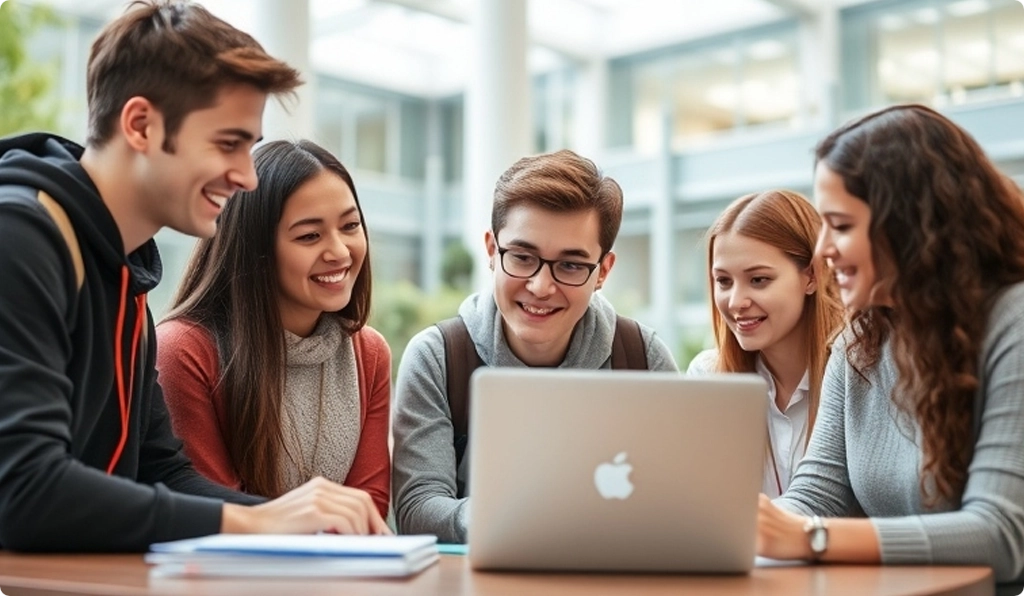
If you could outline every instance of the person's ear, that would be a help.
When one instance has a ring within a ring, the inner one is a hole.
[[[497,250],[496,238],[491,230],[487,230],[484,235],[485,245],[488,257],[489,267],[492,272],[495,266],[495,261]]]
[[[609,251],[600,262],[597,272],[596,271],[598,277],[595,289],[601,289],[615,262],[616,256],[614,252]]]
[[[163,126],[162,115],[148,99],[140,96],[134,96],[125,103],[120,114],[119,124],[120,130],[130,148],[139,152],[145,152],[156,144],[157,148],[162,141],[161,136],[157,131]]]
[[[817,282],[813,267],[814,266],[809,266],[805,271],[805,275],[807,276],[808,280],[805,287],[805,295],[813,295],[817,290]]]

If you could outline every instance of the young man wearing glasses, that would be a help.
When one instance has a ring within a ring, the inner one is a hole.
[[[482,365],[508,367],[528,366],[591,369],[612,368],[617,316],[611,304],[595,291],[602,287],[616,260],[611,249],[622,220],[622,190],[614,180],[604,177],[592,161],[565,150],[519,160],[500,177],[495,188],[491,229],[485,233],[485,245],[494,277],[493,291],[469,296],[458,311]],[[412,338],[404,352],[397,377],[394,427],[393,492],[399,532],[436,534],[441,542],[463,543],[466,539],[469,497],[461,493],[467,484],[468,457],[462,457],[452,437],[458,435],[450,408],[445,339],[440,328],[434,325]],[[639,326],[647,370],[677,371],[669,348],[649,328]]]

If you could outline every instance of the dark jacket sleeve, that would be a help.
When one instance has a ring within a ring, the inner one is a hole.
[[[0,447],[0,547],[25,551],[142,551],[151,543],[219,532],[222,500],[173,492],[176,481],[153,485],[108,475],[101,470],[84,465],[73,456],[72,427],[82,422],[71,409],[74,382],[65,374],[73,353],[66,321],[71,300],[77,298],[68,254],[58,230],[42,209],[29,205],[7,203],[0,211]],[[95,388],[99,401],[105,398],[110,387]],[[152,423],[167,425],[154,415]]]
[[[149,394],[150,399],[149,418],[140,454],[139,481],[149,484],[164,483],[174,491],[217,498],[229,502],[246,505],[258,504],[267,501],[264,497],[249,495],[229,489],[202,476],[194,467],[184,451],[183,442],[174,435],[169,414],[160,384],[155,382],[156,342],[155,330],[150,322],[147,380],[149,379]],[[218,526],[221,519],[218,514]]]

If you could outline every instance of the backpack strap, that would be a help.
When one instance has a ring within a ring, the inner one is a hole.
[[[44,191],[40,190],[37,197],[41,205],[45,208],[63,236],[72,260],[76,278],[76,287],[80,291],[84,282],[84,264],[78,240],[67,213],[59,203]]]
[[[483,364],[470,337],[464,321],[460,316],[441,321],[436,324],[444,338],[447,394],[447,398],[452,418],[453,432],[453,442],[456,458],[456,470],[461,464],[468,442],[469,400],[469,383],[472,372]],[[457,496],[461,498],[465,489],[457,481]]]
[[[613,369],[626,370],[648,370],[647,357],[639,322],[616,314],[616,327],[612,345],[611,363]]]

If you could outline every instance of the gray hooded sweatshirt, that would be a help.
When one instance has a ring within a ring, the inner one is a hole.
[[[404,352],[397,375],[395,395],[393,470],[393,495],[398,528],[404,534],[435,534],[441,542],[462,543],[466,541],[469,498],[456,499],[456,479],[468,483],[468,450],[456,471],[452,420],[447,400],[446,371],[443,337],[436,326],[430,326],[412,338]],[[584,315],[574,328],[567,352],[559,368],[594,369],[609,369],[616,317],[615,308],[599,293],[594,293]],[[528,366],[513,354],[504,335],[501,316],[491,293],[470,295],[460,306],[459,313],[465,322],[470,336],[485,366],[522,367]],[[650,328],[640,325],[649,371],[678,371],[671,352]]]

